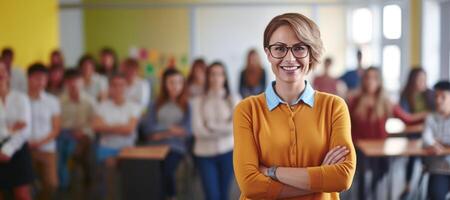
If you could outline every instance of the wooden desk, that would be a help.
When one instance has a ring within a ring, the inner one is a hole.
[[[356,142],[356,146],[364,155],[364,159],[368,159],[376,157],[385,157],[389,158],[398,157],[421,156],[428,156],[427,152],[423,149],[422,145],[422,141],[419,139],[412,140],[404,137],[400,138],[390,138],[378,140],[360,140]],[[389,200],[392,198],[392,178],[391,169],[389,169],[388,176],[389,180],[388,191]],[[365,177],[365,168],[360,171],[362,175],[359,180],[364,189]],[[450,155],[450,148],[446,148],[443,153],[449,155]],[[359,196],[360,199],[364,199],[364,193],[360,193]]]
[[[162,175],[162,164],[169,151],[169,146],[142,146],[140,147],[135,147],[123,149],[119,154],[118,158],[119,160],[119,167],[122,192],[122,199],[127,200],[132,199],[130,200],[165,199],[164,182]]]
[[[356,143],[356,147],[367,157],[385,157],[406,156],[426,156],[427,152],[422,148],[422,141],[418,139],[416,140],[412,140],[405,138],[386,138],[388,139],[374,140],[360,140]],[[444,154],[450,154],[450,148],[447,148],[444,152]]]

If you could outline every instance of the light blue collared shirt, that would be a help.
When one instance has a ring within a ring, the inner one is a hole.
[[[275,84],[274,80],[266,89],[265,91],[266,101],[270,112],[280,104],[288,104],[282,100],[276,93],[274,89]],[[305,81],[305,88],[302,94],[292,105],[295,105],[302,101],[306,104],[311,107],[313,107],[314,103],[314,94],[315,92],[311,85],[308,81]]]

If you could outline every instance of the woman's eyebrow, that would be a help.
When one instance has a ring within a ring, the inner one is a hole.
[[[307,44],[303,42],[299,42],[294,44],[291,46],[299,45],[303,45],[307,46]],[[274,44],[288,46],[286,43],[279,42],[275,42]]]

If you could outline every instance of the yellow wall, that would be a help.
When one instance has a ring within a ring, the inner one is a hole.
[[[15,64],[24,68],[34,62],[39,61],[47,63],[48,61],[50,52],[59,46],[58,12],[58,0],[0,0],[0,6],[1,10],[0,15],[0,48],[11,47],[15,50]]]
[[[133,47],[157,50],[161,56],[175,56],[179,58],[183,56],[187,56],[189,48],[189,10],[181,8],[149,8],[147,9],[89,9],[85,10],[85,45],[88,52],[95,55],[103,46],[109,46],[118,51],[119,57],[123,58],[129,55],[129,50]]]
[[[421,17],[422,13],[421,12],[422,5],[421,0],[411,0],[410,3],[410,57],[410,62],[411,66],[420,65],[421,63],[421,33],[422,29],[421,24]]]

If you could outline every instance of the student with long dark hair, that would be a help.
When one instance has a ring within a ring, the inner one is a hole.
[[[174,68],[169,68],[164,71],[161,82],[160,93],[155,102],[150,106],[149,111],[142,119],[142,129],[147,135],[149,145],[159,145],[164,144],[170,146],[170,151],[164,162],[163,173],[163,177],[165,181],[165,193],[170,200],[176,197],[176,187],[175,174],[180,162],[188,151],[187,144],[187,140],[191,134],[190,105],[189,107],[186,91],[186,82],[181,72]]]
[[[190,97],[195,97],[203,94],[204,92],[205,78],[205,74],[207,66],[205,61],[200,58],[195,60],[194,61],[191,68],[189,73],[187,82],[188,84],[188,92]]]

